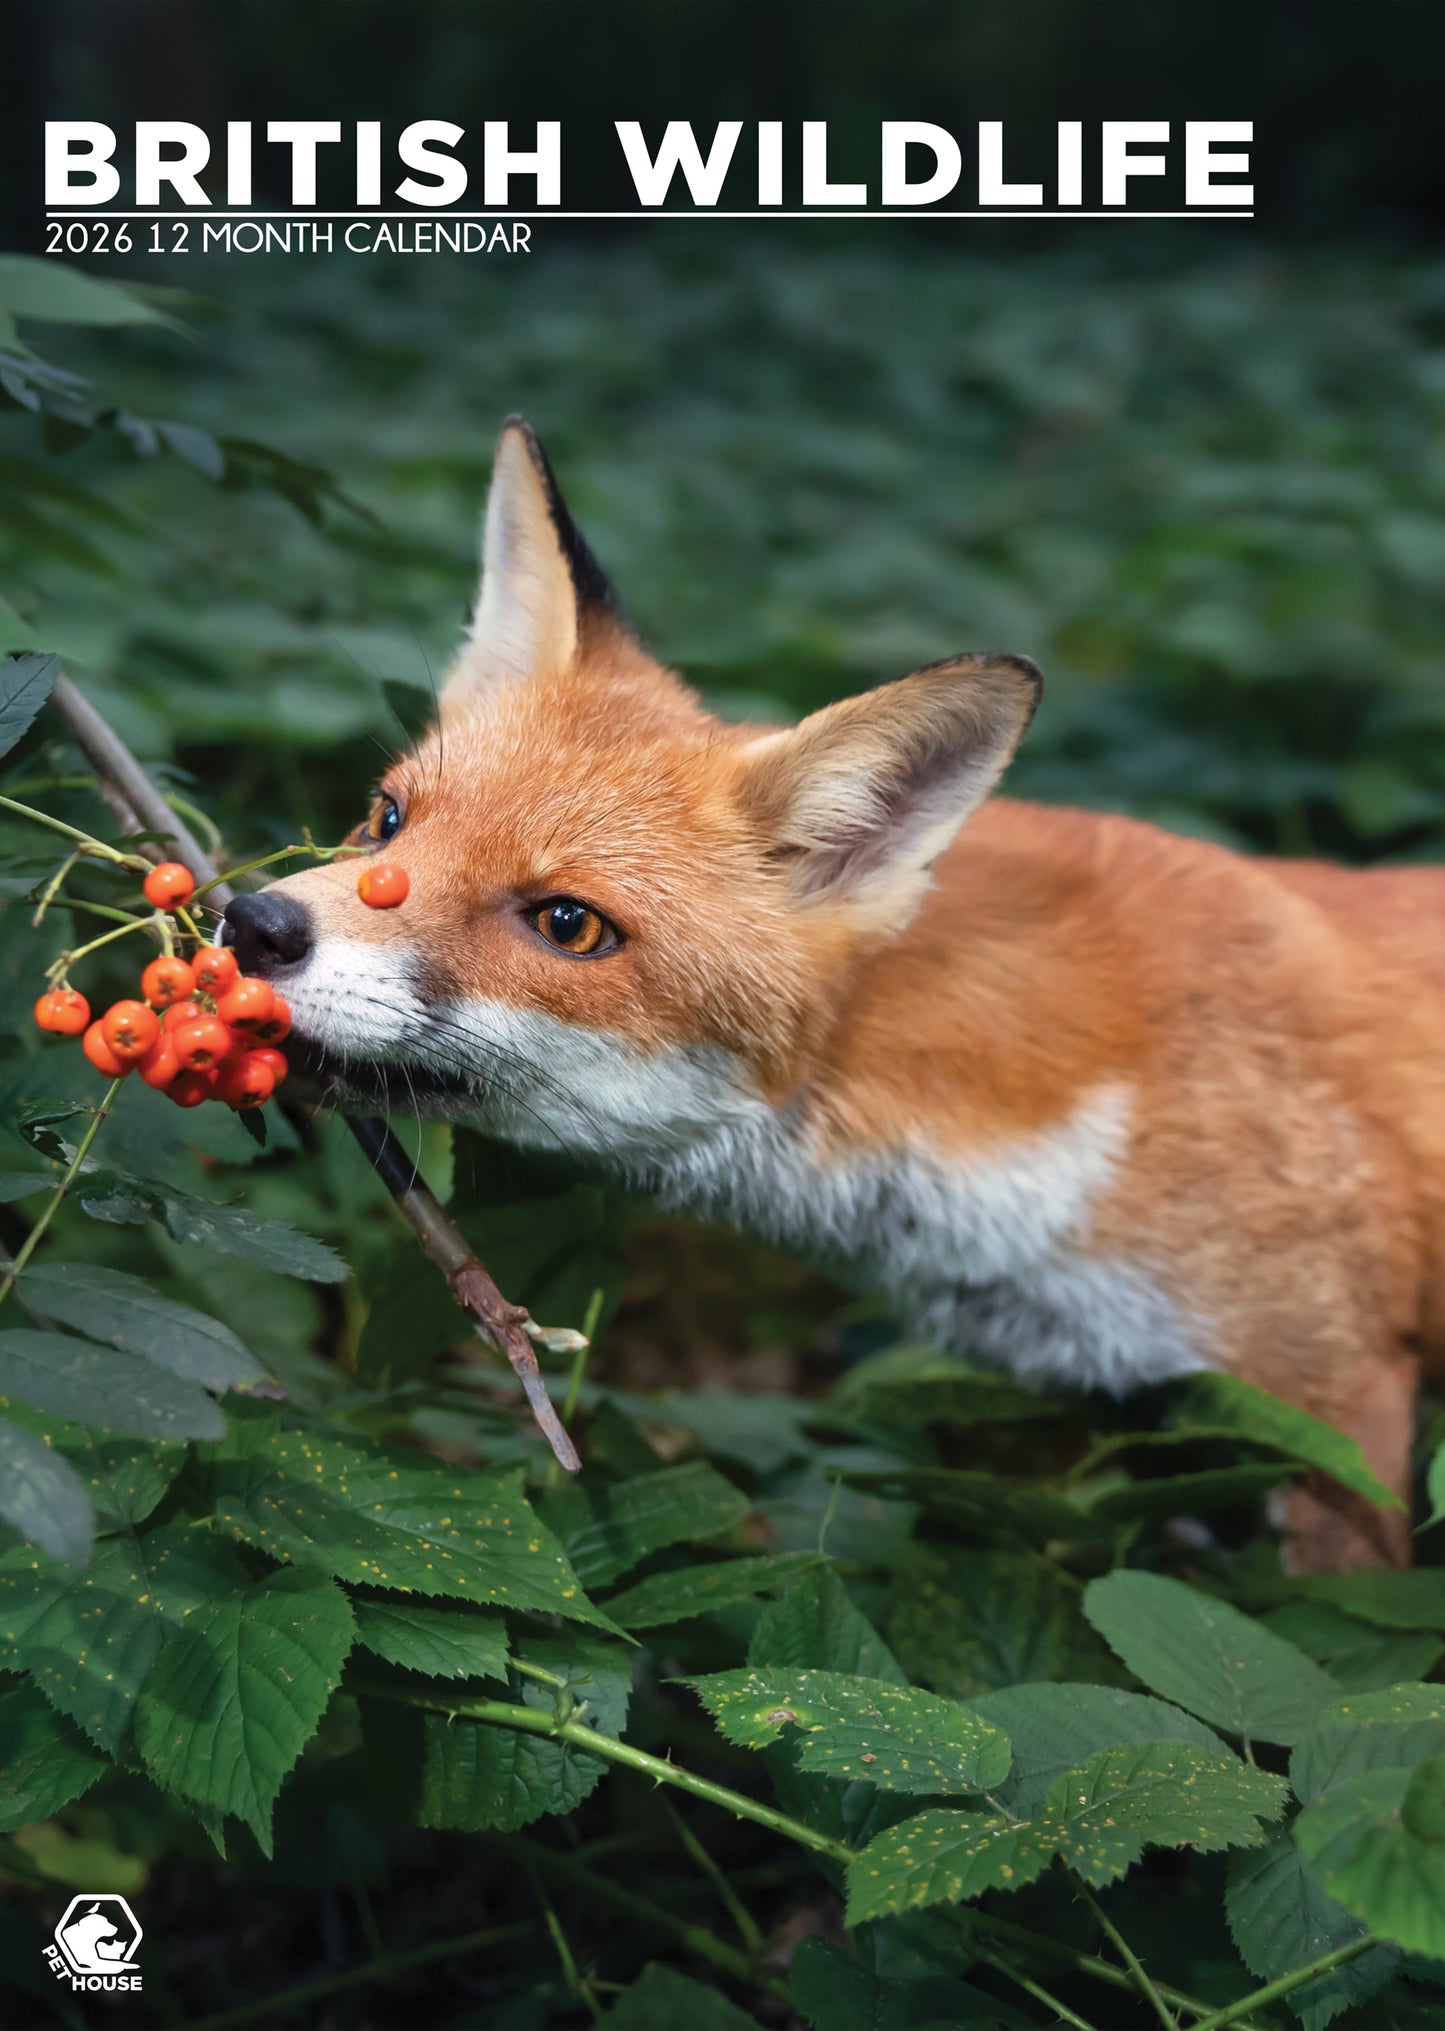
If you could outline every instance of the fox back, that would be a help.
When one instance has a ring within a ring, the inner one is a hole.
[[[830,707],[787,730],[723,724],[645,651],[569,515],[535,436],[516,418],[504,428],[488,503],[480,600],[429,736],[385,776],[358,839],[408,871],[403,908],[367,910],[345,857],[238,900],[228,916],[244,965],[282,984],[314,1083],[343,1107],[394,1102],[603,1163],[676,1208],[729,1219],[881,1288],[916,1331],[1035,1376],[1121,1391],[1207,1366],[1236,1372],[1352,1432],[1386,1485],[1407,1493],[1413,1400],[1421,1356],[1445,1353],[1445,869],[1375,874],[1246,859],[1124,819],[989,799],[1038,706],[1041,679],[1023,656],[964,654]],[[1408,1557],[1408,1521],[1322,1483],[1290,1497],[1290,1556],[1302,1568]]]

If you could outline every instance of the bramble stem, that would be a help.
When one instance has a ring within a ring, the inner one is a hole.
[[[108,860],[130,871],[147,873],[150,865],[138,856],[125,854],[75,827],[11,798],[0,795],[0,808],[8,810],[76,842],[84,854]]]
[[[120,1090],[121,1079],[111,1082],[68,1166],[0,1284],[0,1304],[8,1296],[64,1200]]]
[[[564,1742],[691,1793],[739,1817],[752,1821],[845,1865],[853,1859],[853,1852],[843,1843],[760,1802],[573,1720],[560,1721],[545,1710],[491,1700],[440,1701],[434,1696],[397,1687],[357,1681],[349,1686],[353,1692],[438,1713],[546,1736]]]
[[[1366,1932],[1362,1936],[1302,1967],[1291,1971],[1228,2006],[1205,2017],[1193,2027],[1193,2031],[1223,2031],[1223,2027],[1238,2025],[1243,2021],[1241,2012],[1259,2009],[1287,1995],[1308,1981],[1333,1970],[1381,1942],[1375,1932]]]
[[[1137,1956],[1107,1915],[1081,1876],[1066,1864],[1066,1872],[1073,1886],[1124,1961],[1139,1993],[1152,2007],[1166,2031],[1179,2031],[1176,2020]]]
[[[1135,1984],[1127,1970],[1105,1960],[1101,1957],[975,1909],[955,1912],[961,1923],[1028,1952],[1044,1953],[1084,1974],[1120,1989],[1135,1991]],[[1155,1981],[1156,1990],[1173,2006],[1202,2020],[1213,2014],[1213,2007],[1163,1982]],[[1260,2031],[1260,2027],[1251,2020],[1239,2018],[1240,2031]]]
[[[1073,2010],[1041,1984],[1019,1970],[1005,1956],[987,1956],[988,1963],[1054,2013],[1058,2020],[1078,2031],[1097,2031],[1097,2027]]]
[[[684,1848],[701,1872],[705,1875],[736,1927],[746,1949],[755,1960],[761,1957],[766,1943],[760,1929],[715,1859],[673,1806],[664,1798],[659,1801]]]

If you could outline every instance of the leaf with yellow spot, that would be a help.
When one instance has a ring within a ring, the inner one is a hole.
[[[1007,1774],[1011,1753],[1007,1737],[964,1705],[918,1689],[837,1672],[760,1667],[713,1674],[691,1681],[726,1738],[742,1746],[761,1750],[786,1736],[796,1743],[799,1769],[846,1779],[862,1779],[886,1789],[920,1793],[961,1792],[990,1788]]]
[[[849,1867],[849,1925],[933,1903],[971,1899],[990,1888],[1020,1889],[1038,1878],[1057,1854],[1096,1887],[1117,1878],[1140,1859],[1146,1847],[1189,1845],[1204,1851],[1258,1844],[1263,1837],[1261,1822],[1279,1817],[1288,1791],[1282,1779],[1244,1765],[1230,1756],[1169,1742],[1104,1750],[1056,1782],[1036,1816],[1019,1822],[1003,1814],[937,1810],[919,1815],[879,1834]]]

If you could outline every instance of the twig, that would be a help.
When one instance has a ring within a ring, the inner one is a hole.
[[[577,1472],[582,1463],[548,1396],[533,1347],[533,1339],[558,1351],[573,1351],[582,1336],[535,1326],[523,1308],[509,1304],[382,1121],[371,1117],[346,1117],[349,1127],[390,1192],[424,1250],[442,1269],[453,1295],[483,1338],[500,1348],[516,1372],[534,1416],[562,1467]],[[154,833],[169,840],[174,854],[223,909],[232,892],[209,856],[111,726],[65,673],[59,674],[51,695],[95,773],[102,797],[126,829]]]

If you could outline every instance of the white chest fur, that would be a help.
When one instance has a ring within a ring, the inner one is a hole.
[[[671,1206],[742,1226],[770,1241],[834,1264],[887,1295],[911,1330],[939,1346],[973,1350],[1025,1377],[1121,1391],[1199,1368],[1204,1356],[1178,1312],[1139,1263],[1097,1260],[1087,1253],[1088,1221],[1128,1148],[1130,1095],[1123,1086],[1102,1090],[1060,1127],[971,1158],[946,1160],[920,1146],[840,1162],[823,1160],[805,1123],[763,1106],[645,1171],[644,1181]]]

